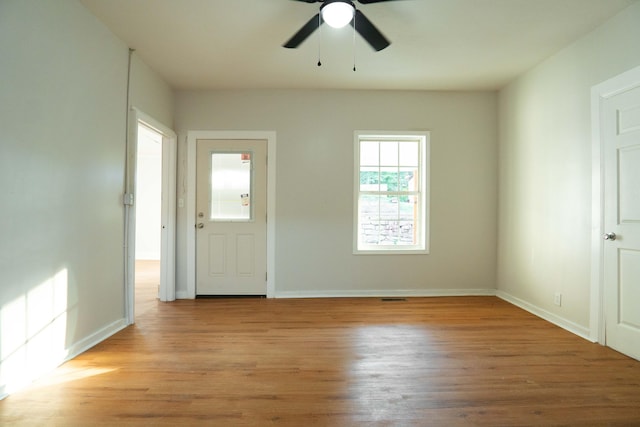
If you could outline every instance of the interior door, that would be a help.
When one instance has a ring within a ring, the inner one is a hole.
[[[611,347],[636,359],[640,359],[640,86],[607,99],[603,107],[604,167],[604,186],[605,190],[604,205],[604,284],[606,335],[606,344]]]
[[[267,169],[266,162],[267,140],[198,140],[196,151],[196,295],[266,295],[266,209]]]

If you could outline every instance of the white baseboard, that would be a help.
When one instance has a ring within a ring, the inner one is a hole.
[[[589,328],[585,327],[548,311],[544,309],[513,296],[503,291],[497,290],[496,296],[539,317],[589,341],[593,342]]]
[[[393,290],[336,290],[320,291],[316,290],[308,291],[276,291],[274,298],[286,299],[299,298],[322,298],[375,297],[435,297],[458,296],[496,296],[496,289],[431,289],[429,290],[419,289],[400,290],[396,289]],[[176,299],[191,299],[186,291],[176,291]]]
[[[276,292],[275,298],[326,298],[359,297],[434,297],[457,296],[496,296],[496,289],[397,289],[391,290],[354,290],[302,291],[284,291]]]
[[[126,327],[127,325],[126,319],[122,318],[106,326],[72,345],[60,355],[52,355],[53,359],[46,362],[46,370],[52,371],[64,363],[72,359],[113,335]],[[6,398],[9,394],[27,386],[32,382],[40,378],[28,378],[29,372],[24,373],[27,382],[9,390],[7,384],[0,385],[0,400]]]
[[[127,322],[125,318],[122,318],[106,326],[71,346],[68,350],[65,359],[60,364],[72,359],[120,331],[127,326]]]

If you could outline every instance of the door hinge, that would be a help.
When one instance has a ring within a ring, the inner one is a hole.
[[[132,193],[125,193],[123,197],[123,204],[127,206],[132,206],[134,203],[134,194]]]

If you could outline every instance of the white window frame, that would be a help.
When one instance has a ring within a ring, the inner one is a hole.
[[[354,132],[354,205],[353,254],[429,254],[429,218],[430,154],[430,132],[426,131],[364,131],[360,130]],[[359,202],[361,193],[369,193],[360,189],[360,143],[367,140],[386,141],[418,140],[420,149],[419,156],[420,179],[418,189],[420,203],[418,205],[419,212],[416,221],[416,227],[417,245],[359,245],[359,238],[360,227],[359,220]]]

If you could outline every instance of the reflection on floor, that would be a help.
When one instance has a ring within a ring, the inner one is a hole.
[[[160,280],[160,260],[136,260],[135,269],[135,316],[138,317],[156,306],[158,298],[158,291]]]

